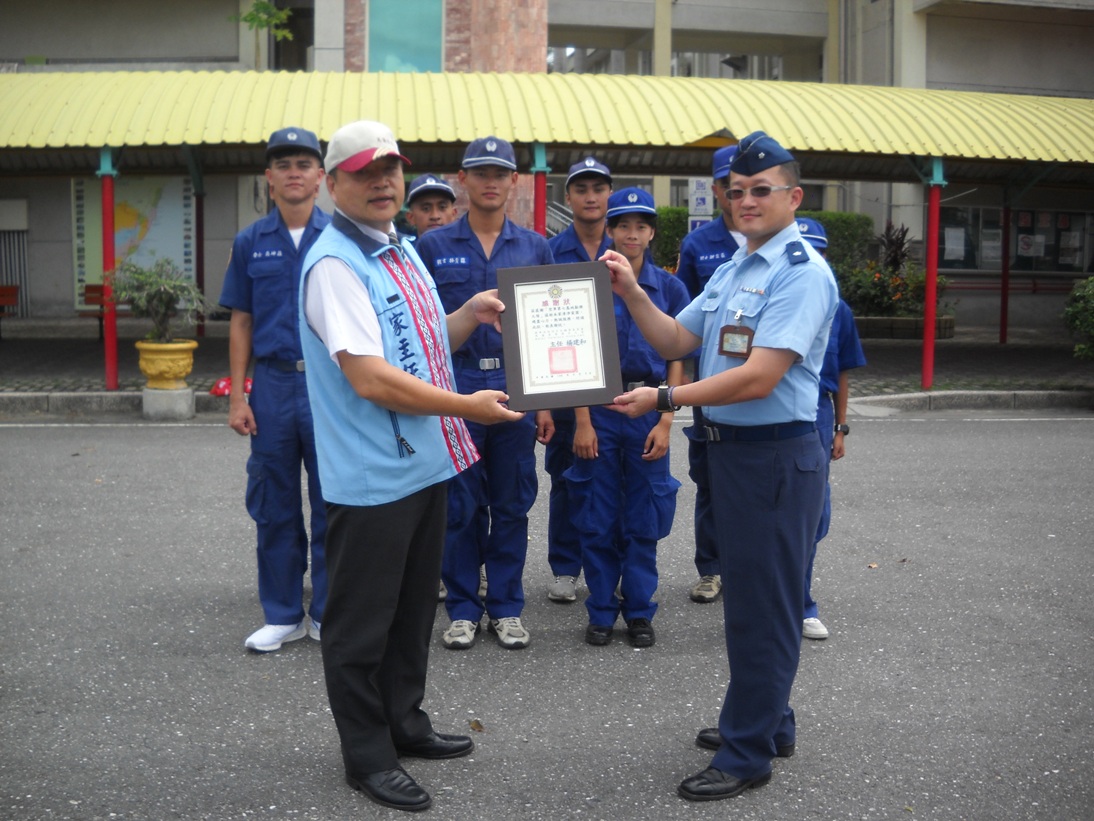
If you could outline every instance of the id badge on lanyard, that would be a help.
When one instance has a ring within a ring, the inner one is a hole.
[[[735,324],[722,326],[719,334],[718,351],[720,355],[742,358],[747,358],[751,352],[754,333],[753,329]],[[734,317],[734,322],[739,322],[743,312],[739,309]]]

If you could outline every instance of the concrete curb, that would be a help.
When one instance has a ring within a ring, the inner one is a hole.
[[[1090,391],[941,391],[937,392],[922,392],[884,396],[852,397],[849,403],[857,405],[879,405],[899,410],[918,411],[953,410],[1017,410],[1061,408],[1079,408],[1094,409],[1094,392]]]
[[[903,411],[966,410],[1018,410],[1062,408],[1080,408],[1094,410],[1094,391],[940,391],[850,398],[851,405],[880,406]],[[136,391],[98,392],[0,392],[0,415],[50,414],[142,413],[141,392]],[[195,393],[195,413],[228,413],[228,397],[213,396],[203,391]]]
[[[90,392],[0,392],[0,415],[40,414],[74,414],[133,413],[140,415],[142,411],[142,393],[138,391],[110,391]],[[213,396],[205,392],[195,393],[194,402],[196,413],[222,412],[227,415],[229,404],[227,397]]]

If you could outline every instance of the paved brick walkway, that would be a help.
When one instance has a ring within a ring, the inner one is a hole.
[[[1094,363],[1076,360],[1072,354],[1072,343],[1065,332],[1012,330],[1007,345],[999,344],[997,330],[958,328],[954,339],[937,341],[933,390],[1094,390]],[[105,390],[104,356],[94,322],[65,320],[47,321],[5,319],[0,347],[0,392],[92,392]],[[913,393],[921,390],[922,346],[918,340],[862,340],[869,365],[852,373],[852,397]],[[199,392],[206,392],[218,378],[228,375],[227,322],[210,322],[195,354],[195,368],[188,382]],[[139,391],[144,383],[133,342],[141,336],[141,327],[131,319],[119,323],[118,366],[120,391]]]

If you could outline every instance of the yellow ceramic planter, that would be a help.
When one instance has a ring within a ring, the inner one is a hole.
[[[189,375],[193,367],[193,352],[198,345],[197,340],[178,340],[166,343],[161,343],[141,340],[134,343],[139,352],[139,367],[147,379],[146,387],[154,389],[171,390],[186,388],[185,377]]]

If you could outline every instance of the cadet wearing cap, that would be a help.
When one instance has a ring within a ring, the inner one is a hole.
[[[318,137],[310,131],[292,126],[274,132],[267,143],[265,174],[275,208],[235,237],[219,303],[231,309],[229,349],[231,384],[228,424],[235,431],[250,438],[251,454],[247,467],[246,506],[256,524],[259,597],[266,623],[245,640],[245,647],[255,652],[275,652],[285,643],[308,635],[319,640],[327,591],[324,543],[326,524],[299,332],[296,320],[296,297],[304,257],[331,219],[314,204],[324,172]],[[310,555],[312,596],[307,618],[303,601],[304,577],[309,565],[309,539],[304,519],[301,492],[301,462],[307,470],[310,511]],[[243,389],[251,363],[255,366],[249,404]]]
[[[820,393],[817,411],[817,426],[823,448],[833,461],[845,456],[845,437],[850,431],[847,421],[847,406],[849,394],[849,371],[867,365],[850,306],[840,298],[833,320],[820,375]],[[807,565],[803,635],[806,639],[825,640],[830,633],[819,617],[819,608],[811,593],[811,580],[818,543],[827,536],[831,519],[831,484],[826,481],[823,512]],[[828,242],[824,226],[813,218],[798,218],[798,228],[803,238],[826,257]]]
[[[658,414],[654,409],[631,419],[601,407],[575,408],[574,465],[564,474],[569,484],[573,519],[579,534],[582,559],[589,595],[585,602],[589,619],[584,641],[592,645],[606,645],[612,640],[615,621],[622,614],[630,643],[636,647],[651,647],[656,640],[652,621],[658,605],[652,599],[658,583],[656,543],[671,531],[679,482],[669,473],[669,445],[673,414]],[[688,303],[686,289],[674,276],[653,264],[647,252],[656,232],[657,214],[651,194],[639,188],[627,188],[612,194],[608,201],[607,224],[613,250],[621,254],[638,273],[636,281],[653,306],[672,316]],[[614,313],[623,385],[678,385],[684,373],[680,361],[666,362],[643,337],[622,300],[614,296]]]
[[[449,593],[444,604],[453,623],[442,637],[448,649],[467,649],[475,642],[485,611],[490,614],[487,628],[504,648],[519,649],[527,646],[531,638],[521,621],[524,599],[522,576],[527,550],[528,513],[537,493],[535,440],[548,441],[551,430],[550,413],[542,413],[511,423],[488,428],[470,422],[469,429],[483,460],[451,484],[449,499],[449,524],[441,576]],[[514,150],[507,141],[493,136],[474,140],[466,149],[458,179],[468,195],[468,212],[448,226],[430,231],[418,241],[416,248],[435,279],[442,302],[451,311],[476,292],[497,287],[497,269],[548,264],[554,260],[544,237],[512,223],[505,215],[506,202],[518,179]],[[482,325],[453,354],[457,387],[462,394],[484,389],[506,390],[501,333]],[[479,597],[479,569],[484,564],[489,582],[485,602]]]
[[[564,603],[574,602],[577,597],[577,579],[581,572],[582,558],[577,533],[574,528],[567,483],[561,476],[573,463],[574,413],[572,409],[560,409],[552,412],[555,431],[545,448],[545,469],[551,478],[548,531],[548,560],[554,579],[548,586],[548,600]],[[605,231],[607,204],[612,188],[612,176],[607,166],[590,156],[570,166],[566,182],[566,202],[572,210],[574,219],[570,226],[548,241],[555,263],[581,263],[598,259],[611,243]]]
[[[457,217],[454,205],[456,198],[455,192],[447,182],[431,174],[417,176],[410,184],[407,190],[406,206],[407,210],[407,221],[416,231],[419,238],[429,230],[449,224]]]
[[[299,319],[329,522],[327,545],[330,570],[330,592],[322,635],[323,664],[332,714],[339,733],[347,782],[379,804],[403,810],[424,810],[432,799],[399,764],[398,757],[445,759],[466,755],[475,748],[469,737],[436,733],[422,706],[445,527],[448,481],[479,459],[461,416],[483,424],[520,419],[522,415],[504,408],[505,393],[488,390],[465,396],[454,391],[449,344],[459,345],[481,321],[496,324],[502,305],[492,294],[477,294],[445,316],[433,282],[410,244],[395,237],[394,222],[404,198],[403,158],[389,128],[381,123],[362,120],[342,127],[331,138],[326,159],[328,189],[338,210],[306,258]]]
[[[746,238],[735,229],[730,201],[726,193],[729,187],[730,164],[737,151],[736,145],[719,148],[714,153],[712,163],[713,191],[722,213],[687,235],[681,244],[676,275],[686,286],[692,300],[700,294],[716,269],[729,260],[740,246],[744,245]],[[706,444],[701,432],[704,422],[700,407],[693,411],[695,425],[682,429],[688,439],[689,475],[696,487],[694,519],[695,547],[694,563],[700,577],[690,592],[690,598],[697,603],[712,603],[720,593],[722,585],[713,529],[712,507],[706,463]]]
[[[623,298],[645,336],[666,359],[682,356],[703,342],[698,381],[672,389],[639,388],[616,398],[616,408],[630,416],[685,405],[701,405],[705,415],[711,492],[719,501],[713,512],[724,592],[723,601],[730,680],[718,726],[721,743],[709,768],[682,781],[677,792],[688,800],[706,801],[731,797],[770,780],[772,758],[793,755],[796,735],[789,698],[800,655],[805,567],[823,506],[825,456],[815,426],[819,373],[838,296],[832,273],[817,252],[801,240],[793,213],[802,200],[799,168],[792,155],[761,131],[743,138],[731,166],[729,194],[735,223],[748,243],[713,275],[704,292],[674,319],[655,309],[623,257],[607,252],[615,292]]]

